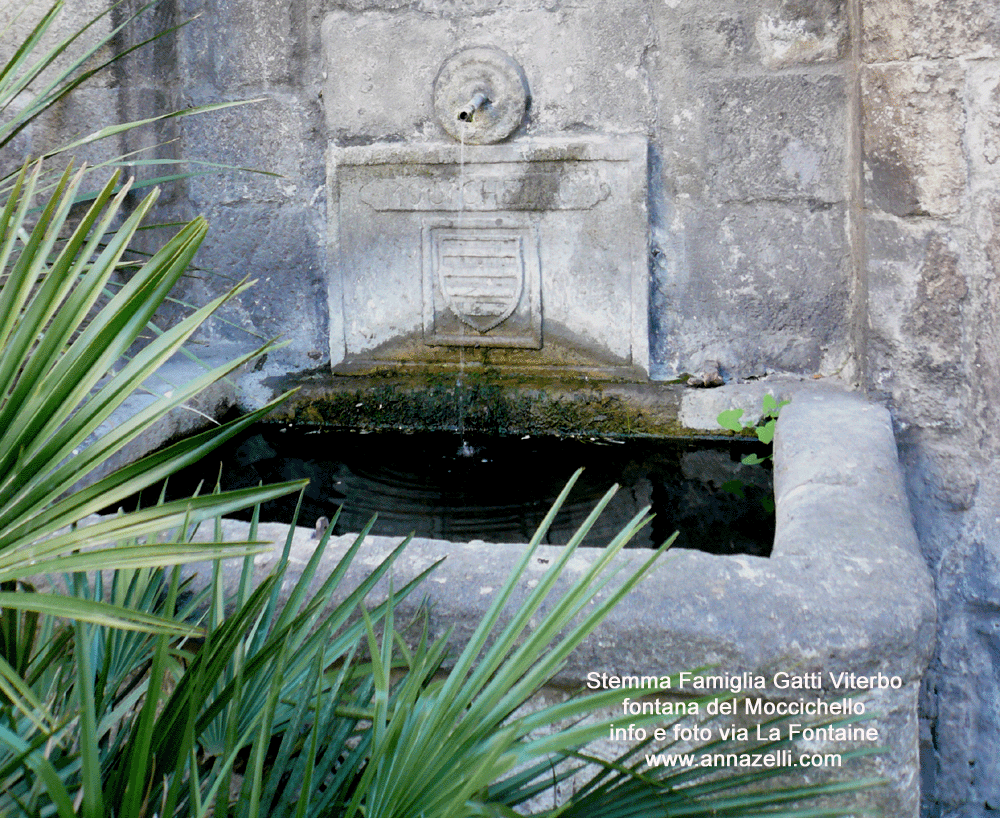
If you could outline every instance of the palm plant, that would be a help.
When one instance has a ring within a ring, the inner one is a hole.
[[[165,29],[121,51],[113,49],[116,38],[154,4],[148,3],[116,25],[100,31],[101,26],[121,2],[108,4],[108,8],[62,38],[46,45],[65,6],[64,0],[57,0],[42,16],[19,44],[6,64],[0,68],[0,153],[10,149],[16,137],[66,100],[74,91],[100,72],[157,39],[171,34],[177,27]],[[200,114],[247,103],[237,101],[211,104],[166,112],[146,119],[105,125],[60,145],[50,145],[40,158],[49,159],[56,156],[73,156],[89,145],[120,136],[141,127],[163,120]],[[178,164],[172,160],[145,158],[132,153],[112,158],[98,166],[145,168]],[[146,187],[219,169],[209,164],[203,171],[172,173],[142,180],[137,186]],[[0,171],[0,194],[9,193],[17,173],[16,167],[11,172]],[[7,32],[0,30],[0,39]]]
[[[302,728],[302,710],[290,703],[311,703],[314,694],[336,702],[336,692],[318,671],[354,651],[364,624],[347,621],[361,599],[382,578],[402,546],[341,603],[322,613],[361,540],[355,546],[312,599],[304,596],[324,549],[320,547],[287,604],[278,610],[278,592],[288,553],[277,573],[254,589],[249,582],[252,560],[244,562],[244,579],[234,600],[225,600],[217,584],[182,601],[178,570],[136,569],[114,571],[110,583],[99,573],[92,584],[80,573],[68,578],[79,595],[95,600],[104,599],[184,621],[204,618],[208,632],[196,651],[168,634],[123,631],[116,627],[79,623],[62,627],[59,653],[39,652],[26,677],[41,696],[44,690],[50,713],[6,713],[4,722],[15,721],[15,731],[0,725],[0,815],[106,815],[127,816],[211,814],[218,797],[228,798],[234,766],[253,741],[268,748],[270,733]],[[378,621],[390,603],[386,601],[372,609],[371,617]],[[61,631],[47,616],[42,629],[51,635]],[[403,597],[417,585],[419,578],[400,591]],[[236,610],[223,616],[227,602]]]
[[[110,583],[71,577],[78,593],[188,620],[200,617],[208,632],[197,650],[164,634],[154,635],[80,623],[61,629],[45,616],[42,627],[60,647],[29,662],[26,676],[39,698],[45,697],[51,713],[0,711],[0,815],[36,818],[47,815],[140,818],[152,816],[259,818],[513,816],[544,790],[592,762],[599,772],[562,805],[534,812],[541,816],[624,816],[778,814],[791,817],[844,815],[848,808],[795,806],[796,801],[857,790],[871,781],[818,785],[769,783],[782,770],[705,777],[699,769],[645,768],[642,746],[611,762],[591,757],[581,748],[606,734],[614,717],[594,716],[621,702],[621,691],[608,690],[534,710],[524,706],[555,675],[567,657],[643,576],[660,552],[623,578],[615,566],[622,548],[646,521],[645,511],[629,522],[583,576],[560,591],[560,578],[587,531],[613,494],[612,488],[526,598],[515,599],[536,549],[568,491],[567,486],[458,657],[446,655],[447,634],[431,641],[425,630],[406,640],[397,630],[396,607],[432,569],[369,602],[368,596],[387,575],[406,540],[350,594],[339,587],[367,532],[363,532],[312,594],[330,528],[281,607],[278,589],[285,583],[292,538],[290,530],[276,571],[254,590],[248,558],[233,598],[224,598],[218,580],[183,602],[177,569],[118,570]],[[760,742],[735,752],[771,752],[783,742]],[[637,724],[662,718],[642,716]]]
[[[0,178],[0,457],[0,694],[25,703],[24,671],[39,634],[38,615],[43,612],[132,628],[184,630],[183,626],[130,607],[69,595],[26,593],[25,577],[50,571],[162,565],[249,551],[251,544],[192,545],[182,539],[168,544],[154,542],[160,532],[292,491],[291,485],[169,504],[77,530],[76,522],[197,459],[254,418],[205,433],[73,491],[86,476],[105,472],[106,463],[170,412],[182,409],[193,396],[251,358],[252,354],[211,370],[105,434],[102,423],[174,353],[187,351],[183,343],[217,307],[250,285],[242,282],[165,333],[151,319],[190,262],[207,229],[203,218],[190,222],[144,263],[128,260],[127,247],[148,216],[157,195],[155,190],[125,216],[125,199],[134,186],[115,173],[95,192],[81,188],[86,168],[60,173],[40,159]],[[110,43],[134,16],[101,35],[94,34],[110,9],[50,46],[44,46],[63,7],[61,0],[45,12],[0,71],[0,150],[9,150],[15,137],[94,75],[134,49],[104,57]],[[68,153],[160,118],[204,112],[223,105],[168,113],[154,119],[106,126],[63,146],[53,146],[46,156]],[[130,360],[125,355],[146,326],[158,338]],[[108,163],[157,164],[161,161],[124,156]]]
[[[108,288],[129,242],[156,198],[152,192],[125,219],[120,212],[128,188],[113,175],[73,227],[69,218],[84,172],[65,171],[40,211],[33,211],[42,162],[19,172],[0,214],[0,499],[0,599],[12,651],[17,642],[17,611],[32,611],[122,625],[150,627],[156,620],[141,613],[67,595],[27,594],[14,590],[13,582],[38,573],[163,565],[248,551],[229,544],[154,543],[157,534],[297,490],[301,483],[197,497],[137,511],[79,529],[74,525],[91,513],[112,505],[197,459],[274,408],[273,404],[238,420],[187,439],[73,491],[78,484],[174,409],[252,358],[258,351],[217,367],[154,402],[123,424],[100,435],[103,424],[134,390],[140,387],[226,299],[250,285],[245,281],[165,331],[128,360],[122,359],[188,264],[206,230],[204,219],[187,224],[112,294]],[[8,656],[0,656],[0,686],[18,684]],[[124,219],[117,231],[110,229],[117,219]]]

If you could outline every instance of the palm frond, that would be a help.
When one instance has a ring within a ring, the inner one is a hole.
[[[123,221],[120,213],[127,188],[113,174],[75,225],[69,219],[84,173],[67,169],[37,215],[30,215],[44,163],[20,171],[0,217],[0,468],[0,583],[47,571],[137,567],[246,554],[260,549],[249,543],[156,543],[157,535],[300,489],[302,482],[174,502],[112,518],[87,528],[72,528],[76,522],[131,495],[205,455],[212,448],[264,416],[275,404],[176,444],[75,489],[88,475],[101,473],[109,461],[158,422],[210,385],[274,344],[213,369],[163,397],[115,428],[106,429],[112,414],[175,353],[223,302],[250,285],[241,283],[162,334],[124,363],[123,357],[187,267],[206,231],[204,220],[194,219],[140,266],[109,298],[101,297],[156,196],[152,193]],[[57,600],[10,591],[1,596],[3,607],[77,617],[88,622],[128,621],[126,610],[71,598]],[[133,616],[130,627],[149,627],[151,622]],[[116,541],[146,538],[121,547]]]

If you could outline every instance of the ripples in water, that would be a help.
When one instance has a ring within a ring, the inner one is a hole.
[[[308,526],[342,508],[335,533],[357,532],[377,513],[374,533],[401,537],[415,530],[417,535],[459,542],[478,540],[500,543],[528,541],[573,472],[582,465],[586,468],[547,536],[549,544],[565,544],[612,483],[622,486],[583,544],[603,547],[642,506],[651,505],[656,516],[633,543],[639,547],[654,547],[679,529],[676,547],[694,548],[712,553],[770,554],[774,531],[773,517],[761,502],[772,492],[769,467],[744,467],[739,459],[753,448],[742,442],[701,442],[640,439],[619,440],[546,437],[460,437],[453,433],[356,433],[267,425],[255,427],[193,468],[170,479],[171,495],[184,496],[202,479],[213,482],[221,461],[223,490],[306,477],[310,479],[298,524]],[[289,522],[297,501],[296,496],[264,505],[261,520]],[[736,478],[743,484],[742,499],[722,487]]]

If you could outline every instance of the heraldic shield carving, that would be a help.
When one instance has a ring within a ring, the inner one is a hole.
[[[448,306],[457,318],[468,326],[484,334],[496,328],[512,315],[519,304],[524,286],[525,268],[522,236],[505,231],[467,230],[436,231],[435,256],[439,286]]]
[[[507,347],[537,349],[542,347],[539,262],[536,232],[528,220],[503,214],[488,219],[464,217],[459,225],[451,219],[429,219],[424,223],[422,235],[424,318],[424,339],[429,345],[483,347]]]

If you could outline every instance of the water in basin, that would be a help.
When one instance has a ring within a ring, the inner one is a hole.
[[[622,487],[584,544],[602,547],[639,508],[650,504],[656,516],[634,545],[653,548],[677,530],[681,531],[675,546],[722,554],[770,554],[774,531],[773,517],[761,501],[771,494],[770,465],[749,467],[739,463],[751,444],[739,442],[513,436],[459,436],[452,432],[409,434],[398,432],[364,433],[268,425],[253,428],[197,465],[170,479],[171,496],[189,494],[201,479],[213,485],[220,469],[223,490],[309,477],[298,525],[312,526],[319,518],[332,518],[341,507],[336,533],[358,531],[377,513],[374,533],[395,536],[410,534],[458,542],[477,540],[499,543],[527,542],[572,473],[581,465],[586,469],[546,538],[550,544],[565,544],[605,491],[616,482]],[[290,522],[297,497],[267,503],[262,510],[262,521]],[[722,487],[739,479],[745,496],[741,498]]]

